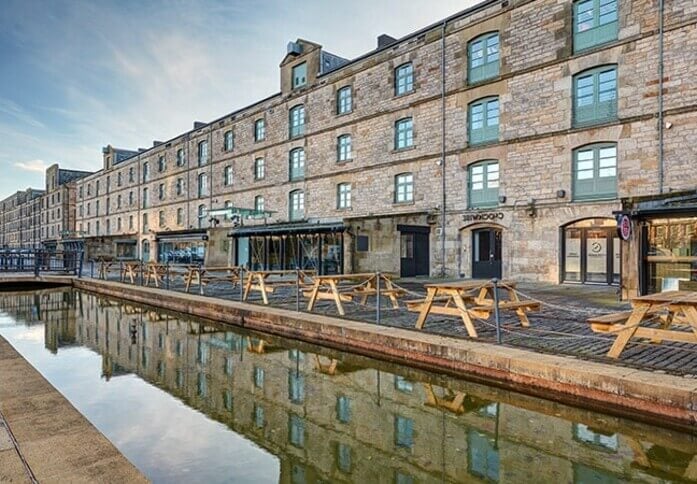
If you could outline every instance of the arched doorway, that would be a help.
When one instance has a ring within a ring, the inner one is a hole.
[[[621,244],[616,232],[616,221],[612,218],[591,218],[573,222],[562,227],[562,282],[567,282],[591,284],[619,284],[621,276]]]
[[[500,228],[494,227],[485,227],[472,230],[472,278],[477,279],[482,279],[501,278],[502,272],[502,232]]]

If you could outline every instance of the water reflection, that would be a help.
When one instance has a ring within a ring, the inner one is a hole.
[[[227,434],[245,437],[235,444],[234,460],[244,450],[262,449],[278,466],[273,476],[250,469],[248,474],[208,474],[205,480],[240,481],[397,483],[446,482],[552,482],[556,483],[673,482],[697,481],[697,437],[578,409],[477,384],[461,381],[287,340],[244,333],[212,324],[67,289],[12,294],[0,297],[0,308],[11,317],[0,320],[0,331],[42,371],[40,357],[20,341],[27,332],[43,324],[44,337],[39,345],[58,357],[71,358],[71,349],[88,348],[102,359],[86,369],[101,376],[102,385],[71,400],[85,414],[88,401],[120,380],[128,387],[147,382],[163,391],[155,403],[163,406],[175,398],[225,427]],[[138,427],[138,444],[114,437],[117,428],[106,424],[126,396],[110,395],[110,410],[87,416],[153,480],[171,480],[186,474],[178,467],[219,470],[222,457],[204,452],[190,456],[181,463],[168,461],[171,473],[164,475],[157,462],[168,437],[136,409],[117,425]],[[127,397],[138,410],[153,396],[129,391]],[[203,427],[199,414],[188,415],[190,433]],[[248,465],[269,468],[269,457],[254,455]],[[62,391],[68,379],[46,376]],[[226,445],[220,436],[212,445]]]

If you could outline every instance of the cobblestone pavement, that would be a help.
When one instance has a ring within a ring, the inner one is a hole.
[[[605,286],[559,285],[532,283],[519,283],[517,288],[522,298],[532,298],[542,302],[541,310],[529,313],[530,328],[522,328],[515,313],[506,310],[501,313],[501,338],[504,345],[535,350],[544,353],[559,354],[623,366],[691,377],[697,375],[697,347],[688,343],[664,342],[658,345],[644,340],[632,339],[618,360],[605,357],[614,339],[614,335],[594,334],[586,320],[589,316],[629,309],[629,304],[618,300],[617,288]],[[461,320],[455,317],[434,315],[428,318],[423,330],[435,334],[468,339],[468,334]],[[381,299],[380,324],[414,330],[417,313],[407,311],[401,302],[399,310],[393,309],[386,298]],[[364,307],[352,301],[345,303],[346,318],[376,324],[377,316],[376,298],[372,296]],[[217,281],[206,286],[203,292],[205,296],[236,300],[241,300],[240,287],[227,281]],[[269,297],[270,305],[296,311],[297,303],[295,286],[278,287]],[[492,315],[488,321],[474,320],[480,341],[496,343],[496,326]],[[425,297],[424,285],[429,279],[404,279],[396,282],[410,292],[403,300]],[[313,312],[338,317],[337,309],[332,301],[318,301]],[[182,275],[173,275],[169,280],[169,290],[185,291]],[[261,295],[253,292],[247,302],[262,305]],[[308,300],[300,294],[299,305],[304,312]],[[109,276],[109,280],[119,280],[115,270]],[[197,285],[191,292],[200,293]]]

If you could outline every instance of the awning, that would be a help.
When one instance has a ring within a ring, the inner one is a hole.
[[[157,233],[155,237],[156,241],[195,241],[208,240],[208,237],[206,229],[197,229],[199,230],[177,231],[173,231],[167,232]]]
[[[230,237],[245,237],[252,236],[275,235],[309,234],[328,233],[335,233],[345,231],[346,227],[343,222],[333,223],[313,223],[291,224],[263,225],[245,227],[241,227],[233,230],[227,235]]]
[[[135,245],[137,244],[137,240],[133,239],[116,239],[114,242],[117,244],[130,244]]]
[[[636,197],[628,199],[623,199],[624,210],[613,212],[616,214],[628,214],[635,218],[650,217],[657,217],[673,215],[693,215],[697,213],[697,191],[691,190],[690,191],[676,192],[656,196]]]

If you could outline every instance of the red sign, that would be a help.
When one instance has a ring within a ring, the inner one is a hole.
[[[623,240],[628,241],[632,234],[632,226],[631,221],[628,215],[620,215],[618,219],[618,234]]]

